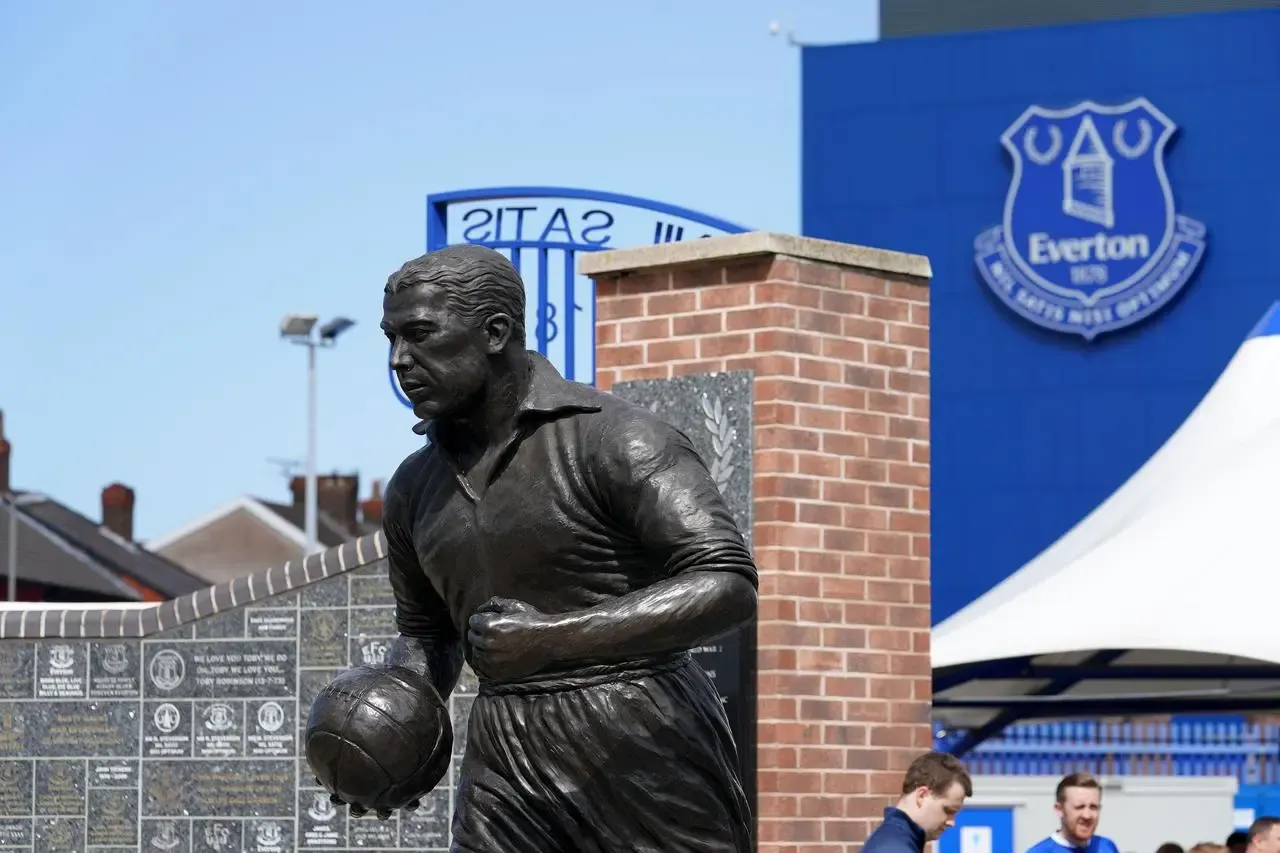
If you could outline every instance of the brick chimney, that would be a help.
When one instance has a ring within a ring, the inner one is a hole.
[[[101,496],[102,510],[102,525],[127,541],[133,542],[135,495],[134,490],[120,483],[112,483],[103,489]]]
[[[4,428],[4,418],[3,411],[0,411],[0,494],[8,494],[11,490],[10,469],[12,450],[12,446],[5,437]]]
[[[354,474],[344,475],[335,473],[317,477],[317,509],[332,519],[354,536],[358,531],[358,512],[360,508],[359,493],[359,476]],[[294,506],[300,509],[305,509],[305,477],[298,476],[291,479],[291,490]]]
[[[382,480],[374,480],[371,485],[371,494],[361,505],[362,524],[367,528],[374,528],[381,525],[383,509]]]

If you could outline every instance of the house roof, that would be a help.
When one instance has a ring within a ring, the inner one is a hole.
[[[177,597],[207,586],[206,582],[166,558],[122,537],[102,524],[96,522],[55,500],[46,497],[42,500],[23,504],[22,510],[75,546],[82,552],[117,575],[128,575],[147,587],[166,597]]]
[[[19,580],[57,586],[125,600],[138,600],[142,596],[108,567],[88,553],[78,544],[50,526],[29,511],[48,500],[41,495],[30,493],[19,493],[17,509],[6,501],[0,525],[0,550],[7,560],[10,544],[10,511],[16,524],[17,576]],[[6,578],[9,567],[4,565]]]
[[[317,509],[317,538],[323,547],[335,547],[356,537],[324,511]],[[305,531],[305,509],[294,505],[271,502],[254,498],[257,502],[299,531]]]
[[[145,543],[150,551],[160,551],[238,511],[246,512],[283,537],[301,547],[306,546],[304,509],[288,504],[281,504],[246,495],[242,495],[213,509],[209,512],[170,532]],[[330,516],[322,511],[317,511],[317,537],[322,547],[335,547],[356,538]]]

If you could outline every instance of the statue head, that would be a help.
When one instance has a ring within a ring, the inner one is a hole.
[[[409,261],[389,278],[384,290],[382,329],[391,343],[390,363],[407,398],[420,418],[437,419],[462,414],[480,400],[495,374],[513,355],[523,356],[525,349],[525,288],[517,270],[505,256],[485,246],[466,244],[446,247]]]

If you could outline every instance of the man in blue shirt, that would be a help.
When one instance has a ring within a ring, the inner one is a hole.
[[[862,853],[922,853],[926,844],[935,839],[952,826],[967,797],[973,796],[972,782],[962,763],[950,754],[931,752],[917,758],[909,767],[904,778],[901,797],[896,805],[886,808],[884,822],[867,838]]]
[[[1280,819],[1270,816],[1258,817],[1253,821],[1246,835],[1246,847],[1247,853],[1277,853],[1280,849]]]
[[[1059,828],[1052,834],[1029,849],[1027,853],[1118,853],[1118,847],[1109,839],[1096,834],[1099,822],[1101,805],[1101,784],[1096,778],[1085,772],[1068,774],[1059,783],[1056,790],[1055,811],[1059,818]]]

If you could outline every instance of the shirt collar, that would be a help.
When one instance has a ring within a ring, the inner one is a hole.
[[[527,390],[517,409],[517,421],[533,415],[555,415],[576,412],[600,411],[601,407],[596,390],[589,386],[564,379],[547,358],[534,351],[528,351],[527,356],[531,366],[531,376]],[[416,434],[430,436],[431,422],[423,419],[412,429]]]
[[[923,828],[921,827],[902,810],[894,806],[890,806],[885,809],[884,813],[885,823],[895,822],[904,826],[910,834],[917,847],[922,850],[926,843],[926,834]]]
[[[1083,845],[1077,845],[1067,839],[1061,830],[1056,830],[1051,836],[1052,840],[1061,846],[1069,850],[1082,851],[1087,850],[1091,843],[1092,839]]]

